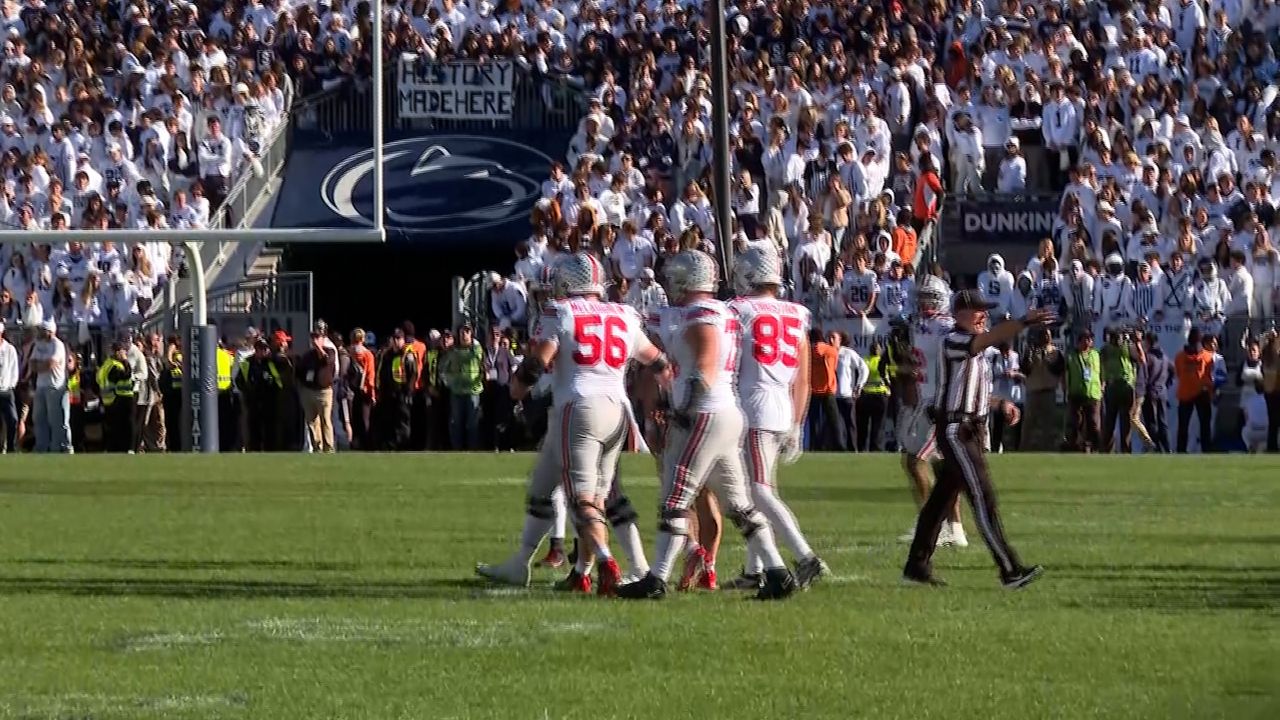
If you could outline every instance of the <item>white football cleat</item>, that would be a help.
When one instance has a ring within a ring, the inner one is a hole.
[[[962,523],[958,522],[949,522],[947,525],[949,526],[950,544],[955,547],[962,548],[968,547],[969,543]]]
[[[901,543],[909,543],[913,542],[915,534],[915,526],[914,524],[903,534],[898,536],[897,540]]]
[[[480,576],[492,581],[504,584],[521,587],[528,587],[530,580],[530,572],[529,563],[516,557],[512,557],[506,561],[497,565],[477,564],[475,572]]]
[[[950,522],[944,521],[942,524],[936,543],[936,547],[945,547],[953,544],[953,539]]]

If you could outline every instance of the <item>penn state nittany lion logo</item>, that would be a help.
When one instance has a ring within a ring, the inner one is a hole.
[[[386,226],[422,233],[455,233],[495,227],[526,216],[540,195],[541,182],[549,173],[551,158],[531,147],[505,139],[471,136],[443,135],[416,138],[387,143],[384,150]],[[343,160],[328,173],[321,184],[322,200],[333,212],[352,223],[373,227],[372,171],[374,164],[372,147]]]

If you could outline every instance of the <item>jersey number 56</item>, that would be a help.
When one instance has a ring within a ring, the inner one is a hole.
[[[575,317],[574,334],[577,349],[572,356],[577,365],[594,366],[603,361],[608,367],[616,369],[623,367],[627,360],[627,348],[625,340],[626,324],[623,318],[615,316],[586,315]]]

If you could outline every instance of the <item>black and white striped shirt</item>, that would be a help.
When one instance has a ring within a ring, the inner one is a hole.
[[[988,413],[992,381],[991,364],[983,357],[973,352],[975,334],[957,329],[946,335],[940,347],[943,389],[936,397],[937,409],[940,414],[948,417],[948,421],[957,415],[984,416]]]

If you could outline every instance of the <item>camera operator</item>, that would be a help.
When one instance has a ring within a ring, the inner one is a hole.
[[[1061,439],[1061,422],[1057,420],[1056,394],[1065,370],[1065,356],[1054,344],[1048,328],[1035,328],[1028,333],[1029,339],[1022,363],[1025,374],[1025,412],[1022,424],[1022,449],[1031,452],[1053,452],[1058,449]]]
[[[1127,328],[1112,328],[1107,332],[1105,344],[1101,351],[1101,365],[1104,388],[1104,419],[1102,427],[1102,446],[1104,452],[1112,453],[1117,420],[1119,424],[1121,453],[1131,453],[1130,435],[1134,428],[1137,373],[1137,366],[1146,362],[1140,343],[1134,342],[1132,331]],[[1151,444],[1149,436],[1144,428],[1139,432],[1147,444]],[[1141,428],[1141,420],[1137,418],[1137,426]]]

